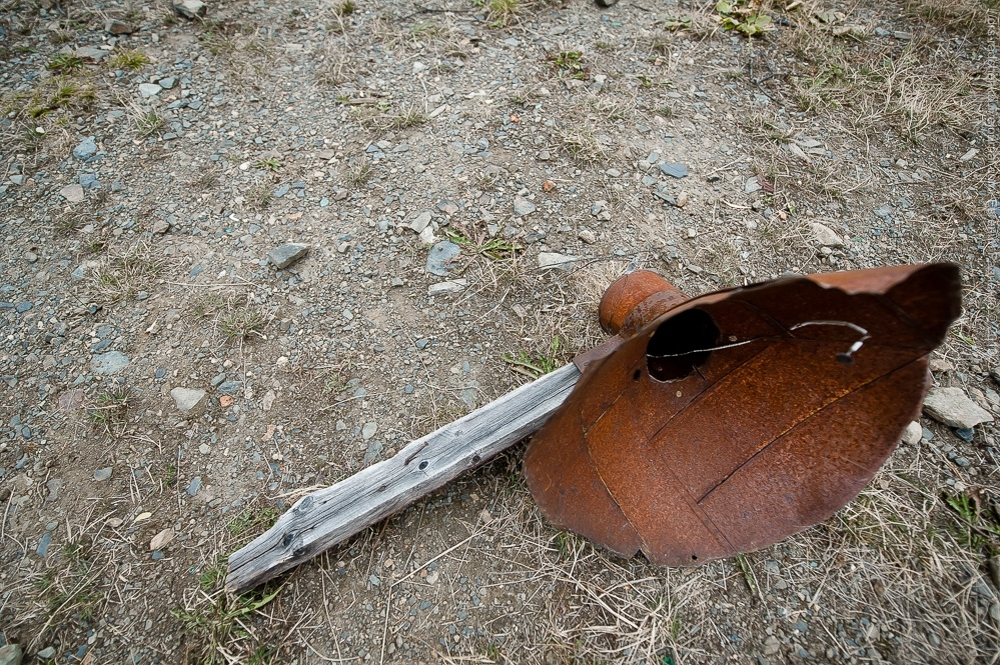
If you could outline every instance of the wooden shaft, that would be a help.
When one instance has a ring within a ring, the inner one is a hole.
[[[409,444],[393,457],[373,465],[338,483],[303,497],[281,516],[270,529],[230,556],[226,586],[229,591],[239,593],[265,582],[404,508],[422,496],[440,487],[459,475],[480,465],[509,446],[536,431],[568,396],[581,375],[576,366],[569,364],[524,386]]]

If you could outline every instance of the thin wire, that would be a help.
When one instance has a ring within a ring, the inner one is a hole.
[[[790,327],[789,332],[807,326],[822,325],[848,327],[862,335],[860,339],[854,342],[847,352],[837,354],[838,359],[848,363],[852,360],[851,356],[859,350],[865,341],[872,337],[867,330],[855,324],[843,321],[825,320],[803,322]],[[698,353],[708,352],[746,345],[767,338],[763,337],[756,337],[751,339],[724,345],[701,349],[694,349],[680,353],[659,355],[647,353],[647,358],[665,358],[680,357]]]

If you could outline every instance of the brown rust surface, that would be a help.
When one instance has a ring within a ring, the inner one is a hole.
[[[685,295],[659,275],[650,271],[639,270],[624,275],[609,286],[602,297],[599,308],[599,319],[602,329],[611,334],[618,334],[626,318],[642,303],[650,297],[659,294],[658,301],[671,303],[668,308],[688,300]],[[660,309],[656,315],[662,314],[667,309]],[[648,320],[651,321],[656,316],[651,316]]]
[[[524,460],[529,488],[548,519],[628,557],[640,550],[655,564],[690,565],[764,547],[830,516],[858,494],[897,444],[903,429],[917,415],[928,387],[927,354],[938,345],[960,310],[960,280],[956,265],[935,264],[797,277],[710,294],[673,307],[651,322],[647,317],[660,290],[648,290],[655,280],[645,281],[641,300],[618,292],[616,302],[633,302],[634,318],[613,309],[622,340],[606,357],[592,360],[571,396],[533,439]]]

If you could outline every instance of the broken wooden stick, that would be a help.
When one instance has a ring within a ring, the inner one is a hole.
[[[229,591],[239,593],[265,582],[404,508],[422,496],[442,486],[459,475],[480,465],[506,448],[537,430],[568,396],[582,374],[575,364],[569,364],[528,384],[409,444],[392,458],[375,464],[336,484],[303,497],[281,516],[270,529],[230,556],[226,586]]]

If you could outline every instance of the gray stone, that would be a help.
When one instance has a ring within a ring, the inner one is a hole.
[[[467,287],[468,283],[466,279],[453,280],[445,281],[429,285],[427,292],[428,296],[432,296],[455,293],[461,292]]]
[[[659,167],[662,173],[664,174],[678,179],[686,177],[689,173],[687,168],[685,165],[678,163],[660,163]]]
[[[459,211],[458,205],[453,202],[449,200],[442,200],[436,205],[439,210],[447,215],[453,215]]]
[[[579,260],[582,257],[564,255],[559,253],[541,252],[538,256],[538,264],[539,268],[550,268],[567,269],[571,268],[573,263]]]
[[[98,62],[108,57],[110,52],[106,50],[94,47],[80,47],[74,51],[74,55],[81,59],[90,60],[94,62]]]
[[[206,396],[205,390],[176,387],[171,390],[170,394],[179,410],[186,413],[192,409]]]
[[[0,665],[21,665],[23,656],[23,653],[18,644],[9,644],[0,648]]]
[[[290,266],[307,255],[310,249],[310,245],[299,243],[287,243],[272,250],[268,255],[269,260],[279,269],[283,269]]]
[[[825,225],[817,222],[810,223],[812,234],[814,239],[818,241],[820,245],[827,247],[842,247],[844,243],[840,236],[831,229]]]
[[[537,208],[534,203],[527,199],[519,196],[515,196],[514,201],[514,213],[519,216],[525,216],[535,212]]]
[[[84,188],[78,183],[73,183],[62,188],[58,193],[69,202],[74,203],[80,202],[84,200]]]
[[[200,489],[202,485],[202,481],[200,476],[195,476],[192,480],[186,489],[186,492],[191,496],[195,496]]]
[[[47,554],[47,551],[52,539],[51,534],[45,533],[41,538],[39,543],[36,549],[36,554],[44,558]]]
[[[205,16],[208,7],[200,0],[183,0],[180,2],[174,2],[173,7],[174,11],[185,18],[193,19]]]
[[[420,213],[409,225],[412,230],[418,234],[424,231],[430,223],[432,218],[432,212],[428,210]]]
[[[461,251],[459,246],[449,241],[441,241],[434,245],[429,252],[425,268],[429,273],[440,276],[447,276],[449,271],[457,261]]]
[[[172,76],[160,79],[157,83],[165,90],[169,90],[173,88],[176,84],[176,78]]]
[[[932,388],[924,402],[923,412],[930,417],[950,427],[966,429],[984,422],[993,422],[993,416],[987,411],[968,398],[963,390],[957,387]]]
[[[747,179],[744,187],[745,193],[752,193],[763,189],[757,177],[753,177]]]
[[[105,353],[95,355],[92,360],[91,366],[94,373],[101,375],[108,375],[116,373],[124,369],[130,362],[130,358],[124,354],[118,351],[110,351]]]
[[[242,389],[243,381],[225,381],[218,386],[218,392],[224,395],[235,395]]]
[[[147,99],[158,95],[162,90],[160,85],[149,83],[143,83],[138,86],[139,93],[142,97]]]
[[[134,33],[134,26],[119,20],[108,18],[105,23],[105,31],[111,34],[118,35]]]
[[[582,241],[588,244],[594,244],[597,240],[596,236],[592,230],[586,229],[582,229],[578,234],[578,238]]]
[[[82,161],[94,155],[97,151],[97,147],[95,137],[91,136],[87,137],[76,146],[73,151],[73,156]]]
[[[379,457],[383,447],[381,442],[377,441],[371,441],[368,445],[364,458],[364,463],[366,464],[370,463]]]
[[[154,221],[151,231],[155,234],[164,234],[169,231],[170,225],[165,220],[159,219],[155,222]]]
[[[53,646],[49,646],[39,651],[37,655],[40,659],[47,660],[52,658],[56,654],[56,650]]]
[[[364,440],[368,440],[372,438],[376,433],[378,428],[377,423],[373,422],[368,422],[363,425],[362,430],[362,436]]]
[[[922,435],[922,428],[919,422],[913,420],[906,428],[902,436],[902,442],[909,445],[914,445],[920,442]]]
[[[93,476],[94,480],[100,482],[108,480],[112,474],[113,467],[108,467],[100,469],[94,471]]]

